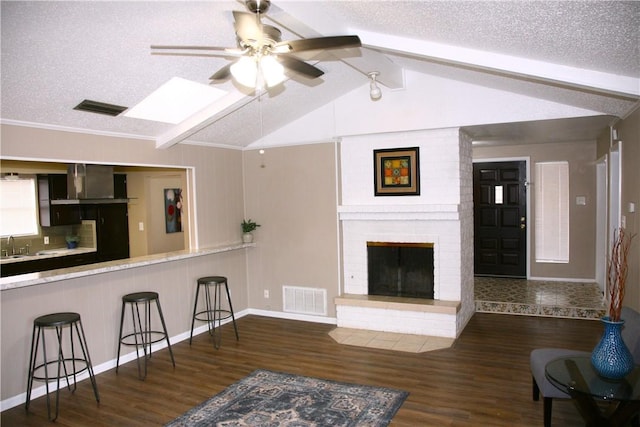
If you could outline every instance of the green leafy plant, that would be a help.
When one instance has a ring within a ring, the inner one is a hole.
[[[79,240],[79,236],[75,235],[67,235],[65,238],[65,240],[67,243],[78,242]]]
[[[250,219],[246,220],[243,220],[241,224],[242,229],[243,233],[249,233],[253,231],[257,228],[261,226],[258,224]]]

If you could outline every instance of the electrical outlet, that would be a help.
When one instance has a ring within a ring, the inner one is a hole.
[[[144,231],[144,224],[143,222],[139,222],[138,226],[139,230],[140,231]]]
[[[266,299],[270,298],[269,290],[264,290],[264,298]]]
[[[49,238],[49,236],[44,236],[44,245],[48,245],[50,243]]]

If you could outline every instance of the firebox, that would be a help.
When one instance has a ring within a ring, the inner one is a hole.
[[[434,299],[434,260],[433,243],[409,243],[387,242],[367,242],[368,278],[368,295],[409,297],[430,299]]]

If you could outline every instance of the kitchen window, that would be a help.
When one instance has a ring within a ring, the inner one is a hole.
[[[38,212],[36,184],[36,176],[21,176],[10,174],[0,179],[0,236],[17,236],[38,235]]]

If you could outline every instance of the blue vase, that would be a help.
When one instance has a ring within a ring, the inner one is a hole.
[[[603,317],[602,321],[605,327],[603,335],[601,339],[592,352],[591,361],[594,368],[599,375],[605,378],[612,379],[622,379],[632,371],[634,367],[634,360],[630,351],[627,347],[622,338],[621,331],[625,321],[623,320],[617,322],[611,321],[609,317]]]

